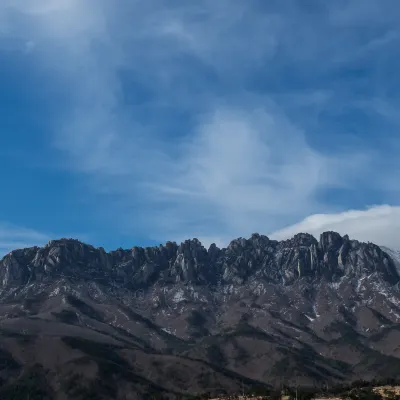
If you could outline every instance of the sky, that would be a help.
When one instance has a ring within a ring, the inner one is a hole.
[[[44,244],[51,239],[68,237],[110,249],[155,245],[197,237],[207,247],[213,242],[225,247],[235,237],[248,237],[255,231],[281,240],[302,231],[317,235],[330,229],[357,239],[399,249],[400,208],[399,185],[400,112],[400,2],[396,0],[248,0],[148,1],[128,0],[1,0],[0,11],[0,255],[19,247]]]

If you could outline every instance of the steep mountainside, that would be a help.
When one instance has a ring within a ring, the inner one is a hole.
[[[389,248],[382,246],[380,246],[382,250],[386,252],[393,260],[395,264],[398,274],[400,274],[400,251],[398,250],[389,249]]]
[[[278,242],[258,234],[232,241],[227,248],[221,249],[212,244],[207,251],[197,239],[150,248],[119,249],[109,253],[72,239],[51,240],[46,246],[13,251],[0,261],[0,398],[22,398],[30,391],[37,389],[39,398],[78,399],[141,399],[155,392],[173,398],[186,393],[237,391],[244,385],[313,384],[317,386],[363,378],[400,377],[400,313],[399,264],[395,253],[370,243],[361,243],[333,232],[324,232],[318,241],[309,234],[299,234],[289,240]]]

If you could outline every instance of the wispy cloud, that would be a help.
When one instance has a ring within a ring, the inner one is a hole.
[[[27,228],[17,226],[4,222],[0,222],[0,257],[11,251],[16,249],[21,248],[31,247],[36,245],[39,246],[43,245],[50,240],[49,236],[43,233]]]
[[[181,234],[182,225],[190,229],[185,235],[195,234],[202,237],[213,231],[226,236],[239,235],[247,235],[255,231],[265,231],[266,227],[279,226],[284,221],[320,208],[321,204],[316,199],[317,191],[327,184],[340,186],[339,176],[343,168],[331,168],[340,160],[322,155],[310,148],[302,134],[272,107],[251,111],[228,109],[220,109],[208,116],[193,134],[180,146],[181,154],[171,167],[181,166],[174,174],[168,174],[168,180],[162,182],[162,175],[158,177],[158,184],[151,183],[146,191],[149,199],[165,200],[165,206],[161,209],[156,208],[150,226],[156,226],[162,223],[162,231],[169,232],[173,237]],[[176,216],[182,217],[182,221],[176,220]],[[342,159],[344,169],[346,162]]]
[[[373,61],[377,51],[383,51],[398,40],[399,26],[394,17],[400,13],[399,4],[389,1],[391,7],[382,6],[377,1],[355,2],[343,12],[343,3],[324,6],[319,2],[310,2],[310,9],[295,1],[288,1],[284,9],[281,2],[204,1],[167,4],[156,0],[146,2],[122,1],[117,3],[102,1],[9,1],[0,4],[0,21],[8,21],[1,32],[8,37],[18,37],[37,57],[35,62],[47,71],[49,82],[64,90],[67,106],[54,126],[54,145],[65,157],[63,165],[90,180],[90,190],[107,196],[107,200],[96,197],[98,216],[115,220],[123,230],[141,232],[144,237],[160,240],[197,236],[206,239],[248,235],[253,231],[273,231],[313,213],[331,211],[335,206],[333,201],[322,200],[321,192],[334,187],[360,190],[369,184],[372,176],[382,194],[393,190],[393,169],[399,166],[396,160],[388,164],[365,140],[357,147],[347,145],[347,135],[358,137],[345,123],[346,110],[360,108],[358,89],[367,98],[385,100],[389,83],[379,81],[383,69]],[[357,67],[360,60],[370,68],[368,83],[349,83],[345,73]],[[329,121],[340,119],[344,121],[339,127]],[[381,169],[374,168],[371,163],[381,163]],[[336,133],[335,147],[329,144]],[[365,62],[371,52],[373,58]],[[385,59],[385,67],[392,59]]]
[[[370,207],[364,210],[349,210],[341,213],[331,214],[317,214],[309,216],[302,221],[286,228],[271,234],[271,238],[279,240],[290,238],[297,233],[301,232],[310,233],[318,238],[321,233],[328,231],[334,231],[343,235],[348,234],[351,239],[355,239],[366,242],[371,242],[394,249],[399,249],[398,233],[400,228],[400,207],[386,205]]]

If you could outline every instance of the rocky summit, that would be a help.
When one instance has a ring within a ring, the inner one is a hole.
[[[398,252],[369,243],[363,243],[334,232],[324,232],[318,240],[309,234],[299,233],[289,240],[276,241],[259,234],[233,240],[225,249],[212,244],[207,250],[197,239],[145,248],[120,249],[110,252],[70,239],[53,240],[45,246],[16,250],[6,255],[0,262],[0,398],[21,398],[34,391],[42,399],[139,399],[160,396],[176,398],[191,394],[238,392],[249,386],[310,385],[317,387],[363,379],[400,378],[400,265]]]

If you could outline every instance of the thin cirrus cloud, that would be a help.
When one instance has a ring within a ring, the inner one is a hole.
[[[51,240],[57,239],[53,233],[38,231],[33,229],[3,221],[0,221],[0,258],[11,251],[16,249],[33,247],[35,246],[42,247]],[[68,238],[72,238],[79,237],[83,241],[87,242],[91,239],[82,233],[77,234],[75,233],[66,233],[61,237]]]
[[[156,0],[147,2],[125,1],[118,3],[100,1],[5,1],[0,8],[3,37],[18,37],[31,54],[36,54],[37,67],[48,72],[48,80],[66,94],[67,106],[54,123],[51,141],[60,155],[61,165],[89,182],[88,190],[97,195],[93,208],[99,218],[113,219],[117,230],[136,232],[151,240],[179,240],[195,236],[208,243],[212,240],[221,243],[232,237],[248,235],[254,231],[273,232],[313,214],[318,214],[295,226],[316,232],[315,222],[318,218],[325,229],[348,229],[349,209],[368,205],[340,200],[322,194],[330,190],[364,191],[368,201],[368,188],[372,185],[382,201],[392,203],[396,198],[395,171],[398,167],[397,159],[390,152],[397,144],[398,121],[382,112],[398,103],[398,94],[388,98],[391,81],[384,78],[385,68],[394,63],[389,51],[398,41],[400,7],[394,2],[371,1],[322,5],[316,2],[308,8],[292,0],[283,7],[281,2],[204,1],[166,5]],[[353,124],[354,120],[363,126],[361,111],[378,123],[366,127],[362,137]],[[384,122],[388,151],[385,155],[375,144],[381,136]],[[365,82],[354,73],[360,62],[364,65]],[[360,217],[354,221],[363,226],[366,220]],[[379,242],[383,244],[390,238],[383,235]],[[370,211],[358,211],[370,219]],[[380,64],[375,61],[380,54],[384,56]]]
[[[381,206],[373,206],[363,210],[349,210],[341,213],[329,214],[317,214],[307,217],[302,221],[279,231],[271,234],[271,238],[279,240],[287,239],[300,232],[306,232],[311,234],[318,238],[321,233],[328,231],[334,231],[343,235],[348,234],[351,239],[355,239],[366,242],[370,241],[376,244],[386,246],[392,249],[399,249],[398,233],[400,228],[400,207],[383,205]]]
[[[31,247],[37,245],[42,245],[49,241],[50,237],[45,234],[36,231],[28,228],[21,227],[9,224],[10,223],[0,222],[0,257],[8,252],[17,248],[22,248]]]
[[[229,236],[248,235],[255,231],[265,231],[268,226],[278,226],[286,219],[295,217],[303,213],[309,213],[322,207],[316,199],[316,192],[327,184],[340,186],[340,176],[348,165],[347,160],[334,157],[323,156],[312,150],[305,141],[302,133],[298,131],[276,112],[269,114],[264,110],[250,113],[231,110],[220,110],[215,113],[196,131],[187,144],[182,146],[181,169],[171,175],[168,182],[146,187],[153,191],[149,198],[159,198],[173,199],[170,208],[166,207],[152,220],[152,224],[164,224],[163,230],[170,229],[172,236],[179,236],[179,232],[171,230],[171,222],[174,215],[183,215],[185,223],[199,230],[195,233],[208,244],[207,234],[212,226]],[[360,157],[356,169],[366,167]]]

